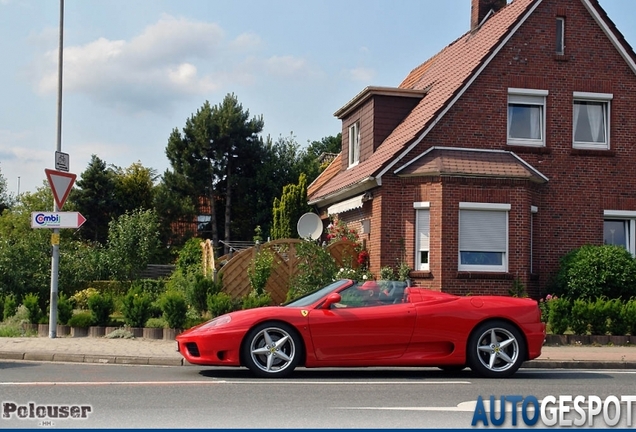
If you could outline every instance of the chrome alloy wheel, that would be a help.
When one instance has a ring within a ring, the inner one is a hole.
[[[504,372],[516,365],[520,355],[520,345],[518,340],[511,332],[506,329],[498,327],[492,327],[482,333],[477,342],[476,353],[480,363],[488,370],[496,373],[500,372]]]
[[[280,374],[289,367],[295,368],[297,351],[294,339],[287,331],[279,327],[268,327],[259,331],[252,337],[249,347],[249,352],[252,364],[265,373],[273,375]]]

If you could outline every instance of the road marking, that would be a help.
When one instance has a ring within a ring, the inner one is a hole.
[[[62,382],[58,381],[48,382],[0,382],[0,387],[15,386],[98,386],[121,385],[132,385],[136,386],[151,385],[215,385],[220,384],[243,385],[247,384],[251,385],[260,384],[271,386],[276,384],[293,385],[402,385],[468,385],[472,383],[468,381],[379,381],[318,381],[304,380],[300,381],[296,380],[292,381],[279,380],[275,381],[267,380],[243,380],[239,381],[217,380],[200,380],[198,381],[98,381],[94,382],[86,381],[80,381]]]

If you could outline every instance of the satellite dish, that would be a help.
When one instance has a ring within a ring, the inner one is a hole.
[[[318,215],[314,213],[304,213],[299,219],[297,223],[297,229],[298,233],[301,238],[308,238],[314,240],[319,239],[322,234],[323,230],[323,225],[322,221]]]

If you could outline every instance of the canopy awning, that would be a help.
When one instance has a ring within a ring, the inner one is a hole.
[[[340,202],[328,207],[328,215],[343,213],[347,211],[362,207],[364,194],[351,198]]]

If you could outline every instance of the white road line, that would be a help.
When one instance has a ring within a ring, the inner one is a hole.
[[[277,384],[291,385],[289,384],[301,385],[391,385],[471,385],[470,381],[361,381],[318,381],[304,380],[300,381],[268,380],[249,380],[239,381],[217,380],[201,380],[197,381],[100,381],[92,382],[88,381],[48,382],[0,382],[0,387],[17,386],[98,386],[121,385],[141,386],[146,385],[215,385],[219,384],[242,385],[247,384],[251,385],[260,384],[271,386]]]

